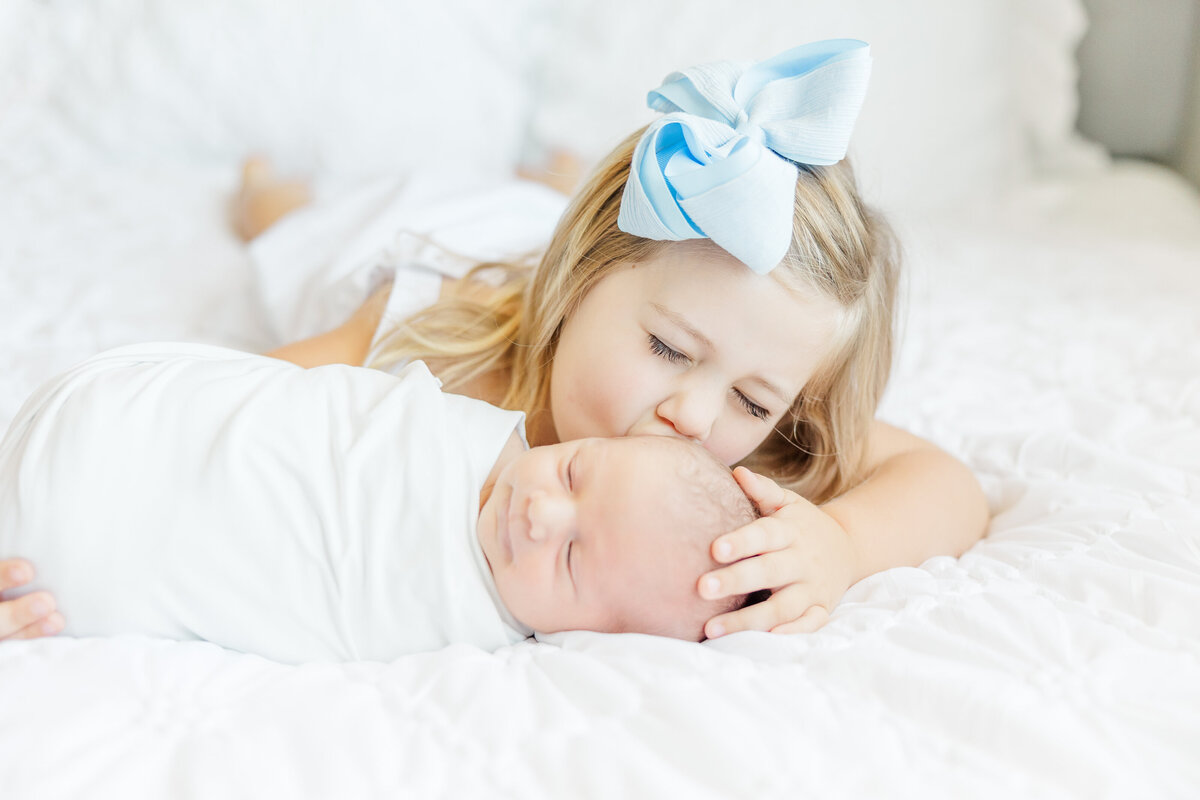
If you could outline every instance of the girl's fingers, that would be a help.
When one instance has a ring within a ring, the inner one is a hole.
[[[733,595],[750,593],[763,589],[771,589],[791,582],[794,578],[795,569],[789,569],[789,560],[786,555],[787,551],[764,554],[742,560],[730,566],[704,574],[700,578],[697,585],[698,593],[705,599],[715,599]]]
[[[811,633],[824,626],[830,620],[830,613],[824,606],[814,605],[808,608],[799,618],[771,628],[769,632],[782,634],[797,633]]]
[[[759,508],[764,515],[773,514],[784,506],[801,499],[799,495],[780,486],[771,479],[753,472],[747,468],[739,466],[734,470],[733,474],[739,485],[746,494]]]
[[[790,545],[794,541],[795,525],[780,524],[778,520],[768,517],[764,517],[731,532],[723,535],[714,540],[711,549],[713,559],[719,563],[731,563],[747,557],[780,550]]]
[[[761,602],[736,611],[716,616],[707,622],[705,628],[705,636],[711,639],[746,630],[767,631],[780,622],[777,616],[777,612],[773,607],[770,599]]]
[[[41,591],[12,600],[0,602],[0,638],[12,637],[41,622],[47,622],[49,617],[56,612],[54,597],[47,592]],[[33,635],[42,635],[40,632]]]
[[[745,630],[768,631],[775,633],[795,633],[816,631],[829,620],[829,612],[821,605],[812,605],[805,587],[800,584],[794,584],[772,594],[770,598],[754,605],[714,617],[705,626],[705,636],[711,638]]]
[[[32,565],[23,559],[15,558],[11,559],[0,560],[0,592],[29,583],[34,578],[34,571]]]

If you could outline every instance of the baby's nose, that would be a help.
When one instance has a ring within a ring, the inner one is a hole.
[[[556,540],[565,535],[569,535],[574,527],[574,506],[568,498],[539,491],[531,495],[529,505],[530,538],[536,541]]]

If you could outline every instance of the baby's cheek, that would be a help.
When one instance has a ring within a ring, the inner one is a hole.
[[[520,622],[527,626],[536,628],[533,618],[536,614],[537,605],[530,589],[520,577],[516,570],[510,568],[495,572],[493,576],[500,599],[509,612]]]
[[[570,628],[565,606],[548,591],[543,582],[539,581],[535,577],[510,574],[502,590],[500,579],[497,580],[497,588],[504,603],[512,615],[523,624],[539,632],[549,633]]]

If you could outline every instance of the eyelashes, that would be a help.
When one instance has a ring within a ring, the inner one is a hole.
[[[756,404],[739,391],[734,390],[735,395],[748,413],[760,420],[765,419],[769,416],[769,412],[764,408]]]
[[[676,365],[690,363],[689,357],[672,348],[653,334],[648,334],[648,341],[651,352],[669,362]],[[734,388],[733,392],[739,403],[747,413],[760,420],[766,419],[770,414],[767,410],[752,401],[741,392]]]
[[[651,351],[655,354],[674,364],[685,363],[689,361],[688,357],[670,347],[663,342],[654,334],[650,334],[648,338]]]

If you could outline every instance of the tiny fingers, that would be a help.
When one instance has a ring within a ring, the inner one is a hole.
[[[32,565],[23,559],[15,558],[11,559],[0,560],[0,592],[26,584],[34,578],[34,571]]]
[[[54,611],[42,619],[27,625],[7,638],[11,640],[32,639],[54,635],[61,632],[65,626],[65,621],[61,613]]]
[[[62,617],[56,610],[54,598],[47,592],[36,592],[13,600],[0,602],[0,638],[29,638],[51,632],[56,633],[62,629]],[[57,630],[49,631],[42,630],[47,623],[60,622]]]

